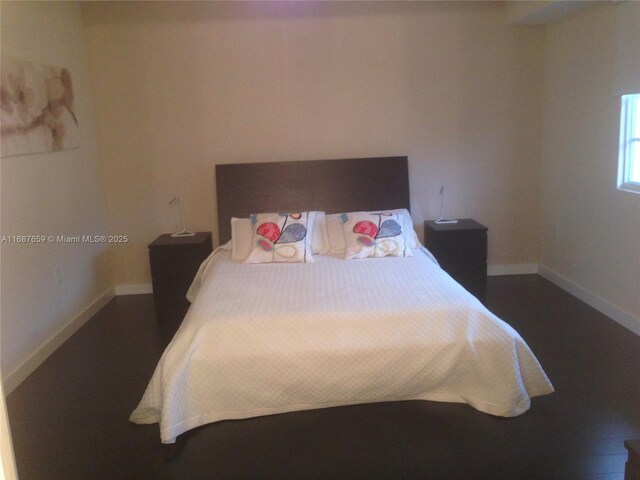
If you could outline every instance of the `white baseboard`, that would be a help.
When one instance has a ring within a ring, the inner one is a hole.
[[[152,284],[133,284],[115,285],[115,296],[128,295],[149,294],[153,293]]]
[[[538,271],[539,275],[551,282],[607,316],[634,333],[640,336],[640,318],[635,317],[631,314],[619,308],[586,289],[580,285],[549,268],[543,265],[538,265]]]
[[[34,352],[3,378],[3,387],[6,396],[12,391],[52,354],[59,347],[114,297],[114,288],[109,288],[57,331],[48,339],[43,342]]]
[[[506,265],[491,265],[487,267],[487,272],[488,276],[510,275],[534,274],[538,273],[538,264],[508,264]]]

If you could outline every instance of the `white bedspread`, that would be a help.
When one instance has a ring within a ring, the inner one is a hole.
[[[501,416],[516,416],[530,409],[530,397],[553,392],[553,387],[533,354],[516,331],[496,317],[452,279],[421,250],[414,250],[414,257],[347,260],[318,255],[311,264],[268,264],[246,265],[232,262],[230,252],[218,249],[203,265],[189,294],[196,296],[184,322],[164,353],[140,403],[129,419],[136,423],[160,423],[162,443],[172,443],[179,434],[200,425],[225,419],[239,419],[283,412],[371,402],[416,399],[466,403],[483,412]]]

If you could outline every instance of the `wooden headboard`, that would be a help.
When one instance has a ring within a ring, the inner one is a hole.
[[[222,245],[231,238],[230,217],[247,217],[253,213],[267,212],[320,210],[330,213],[410,208],[408,172],[408,160],[406,156],[393,157],[263,163],[227,164],[216,166],[219,241]]]

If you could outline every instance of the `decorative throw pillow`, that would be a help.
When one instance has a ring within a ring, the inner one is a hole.
[[[280,213],[252,214],[250,218],[253,226],[253,239],[250,252],[243,263],[267,263],[296,262],[303,263],[312,262],[312,241],[315,212],[290,213],[282,212]]]
[[[402,227],[403,219],[401,214],[384,211],[380,212],[354,212],[341,214],[341,218],[346,244],[345,259],[373,257],[396,256],[412,256],[412,252],[404,236]]]
[[[330,247],[327,253],[332,254],[344,254],[346,250],[346,246],[345,237],[342,224],[341,214],[326,214],[326,230],[328,234],[329,243]],[[412,249],[420,247],[420,243],[414,228],[412,217],[407,209],[395,209],[393,210],[385,210],[386,213],[399,214],[403,220],[400,223],[402,228],[402,232],[408,247]]]
[[[254,234],[254,229],[250,218],[240,218],[232,217],[231,221],[232,243],[232,260],[244,261],[250,253]],[[326,224],[325,223],[325,212],[320,211],[310,212],[310,218],[315,217],[311,237],[313,254],[325,254],[329,253],[329,242]],[[342,228],[340,224],[340,235],[342,235]],[[344,253],[344,247],[341,252]]]

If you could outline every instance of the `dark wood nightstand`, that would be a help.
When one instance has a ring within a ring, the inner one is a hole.
[[[448,273],[460,284],[482,301],[486,300],[485,296],[487,277],[487,227],[471,219],[460,219],[456,224],[437,224],[433,221],[426,221],[424,225],[425,245],[434,255],[444,270]]]
[[[626,449],[628,450],[628,459],[625,465],[625,473],[624,480],[640,480],[640,439],[636,439],[634,440],[625,440],[624,444]]]
[[[190,304],[186,298],[186,293],[197,272],[200,265],[209,255],[212,251],[212,236],[210,232],[198,232],[195,236],[187,237],[173,237],[169,234],[162,235],[148,245],[153,286],[154,299],[158,321],[161,325],[171,329],[177,328],[183,319]]]

